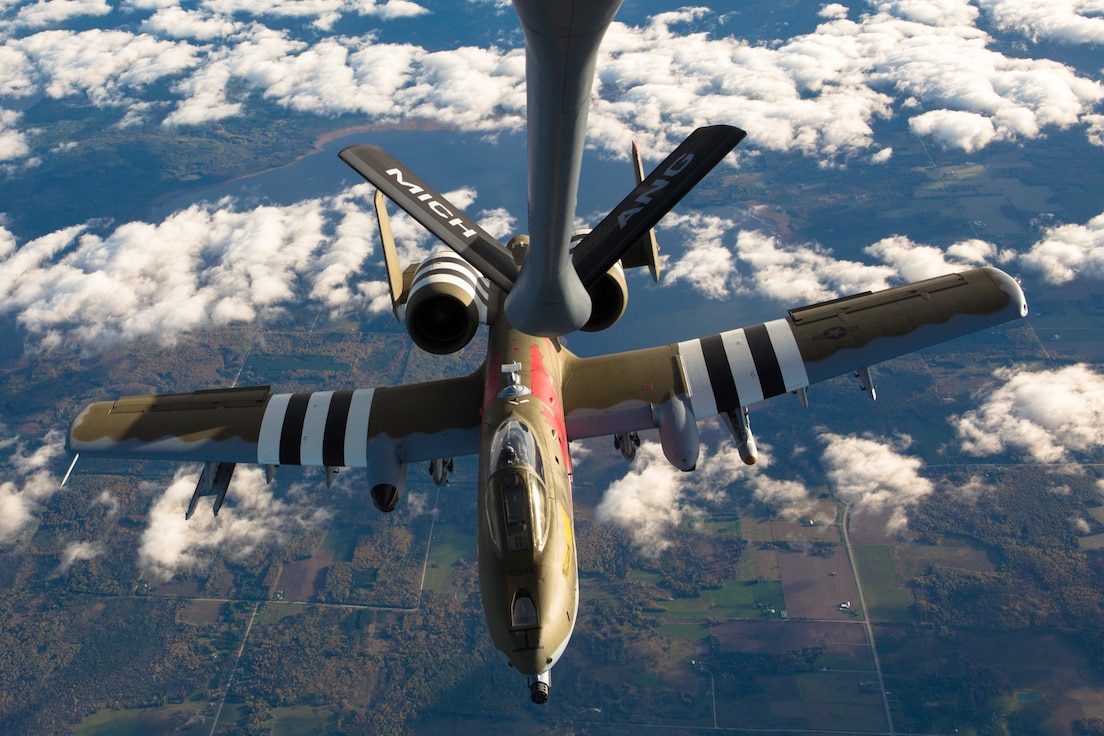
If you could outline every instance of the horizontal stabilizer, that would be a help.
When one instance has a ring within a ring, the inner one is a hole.
[[[731,126],[717,125],[697,129],[589,233],[574,250],[572,261],[584,286],[590,287],[653,227],[745,137],[746,132]]]
[[[518,269],[515,260],[506,248],[460,210],[431,188],[385,151],[376,146],[362,144],[349,147],[340,152],[339,157],[354,169],[446,245],[457,253],[503,290],[510,291],[517,277]]]

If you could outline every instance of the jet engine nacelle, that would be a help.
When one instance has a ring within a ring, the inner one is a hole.
[[[457,352],[469,343],[481,323],[486,322],[489,284],[484,277],[461,257],[451,252],[442,250],[434,253],[416,269],[405,304],[404,322],[412,341],[422,349],[435,354],[447,354]]]
[[[628,289],[622,265],[618,262],[587,290],[592,302],[591,317],[581,329],[588,332],[598,332],[615,324],[625,312],[628,298]]]
[[[622,265],[619,261],[586,290],[591,302],[590,317],[581,330],[588,332],[598,332],[610,327],[618,321],[626,309],[628,298],[628,289]],[[592,230],[584,228],[575,231],[571,239],[572,248],[584,239]]]
[[[394,510],[405,487],[408,465],[400,459],[398,447],[389,441],[377,439],[369,442],[367,454],[367,473],[371,485],[370,494],[374,507],[383,512],[389,512]]]

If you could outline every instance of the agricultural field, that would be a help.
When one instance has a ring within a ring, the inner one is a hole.
[[[653,560],[627,555],[618,573],[586,576],[577,632],[558,672],[557,691],[565,709],[555,718],[529,713],[482,631],[474,567],[473,500],[462,486],[441,494],[416,486],[414,492],[431,503],[425,514],[396,527],[350,507],[347,518],[331,523],[309,552],[279,564],[270,593],[285,598],[257,606],[237,676],[240,687],[316,678],[298,698],[328,682],[349,695],[373,701],[390,696],[385,674],[399,661],[413,665],[430,641],[468,681],[481,683],[474,694],[457,691],[416,716],[421,727],[476,734],[486,723],[486,708],[510,691],[506,709],[533,733],[556,733],[566,722],[596,733],[615,732],[634,723],[676,728],[774,728],[879,733],[885,731],[887,703],[897,730],[962,728],[980,696],[1006,720],[1039,722],[1040,733],[1060,733],[1060,724],[1104,710],[1091,666],[1066,634],[1019,634],[1017,648],[1009,650],[998,633],[958,629],[946,643],[918,634],[915,592],[905,584],[938,568],[980,575],[994,574],[993,554],[960,537],[931,544],[877,532],[875,519],[860,519],[850,560],[838,524],[842,517],[830,499],[819,503],[814,518],[781,520],[747,504],[738,519],[713,520],[678,532],[691,557]],[[177,620],[207,630],[204,640],[224,659],[179,705],[101,711],[81,724],[82,733],[135,733],[167,723],[187,734],[213,716],[212,694],[226,686],[232,653],[240,646],[250,613],[216,601],[192,600],[180,604]],[[324,733],[350,717],[334,707],[291,705],[269,707],[233,688],[219,722],[263,722],[272,733]],[[380,603],[323,604],[332,568],[343,565],[372,584],[387,563],[383,550],[399,550],[416,574],[398,580]],[[170,595],[197,599],[204,590],[232,593],[236,577],[227,570],[200,585],[183,581],[149,589],[150,606]],[[318,645],[338,659],[270,658],[290,641],[316,639],[321,625],[346,643]],[[673,594],[666,584],[685,565],[698,564],[704,577],[696,594]],[[592,510],[579,508],[581,540],[604,546],[611,531],[591,521]],[[883,696],[864,621],[871,618],[889,696]],[[477,635],[466,649],[444,644],[450,631],[469,630]],[[859,569],[869,610],[860,608],[852,565]],[[390,603],[418,606],[403,613],[377,610]],[[373,722],[383,724],[403,711],[385,708]],[[932,666],[915,667],[920,647]],[[342,675],[342,661],[364,663]]]
[[[474,538],[470,530],[451,524],[435,524],[433,530],[433,536],[428,555],[428,564],[424,583],[426,587],[438,592],[447,593],[453,586],[453,576],[456,571],[474,558],[475,554]]]
[[[912,594],[902,583],[896,571],[893,556],[893,551],[890,547],[878,545],[855,545],[852,549],[864,589],[868,617],[877,621],[886,620],[910,622],[916,619],[912,610],[913,598]]]
[[[439,494],[420,467],[412,470],[404,506],[386,518],[367,504],[352,472],[326,490],[319,479],[281,469],[281,484],[310,486],[331,515],[317,527],[289,530],[269,551],[239,558],[219,557],[203,570],[163,581],[137,578],[131,557],[118,553],[80,564],[63,585],[53,576],[60,555],[55,539],[79,508],[122,550],[140,547],[151,484],[169,482],[165,471],[148,464],[127,478],[105,464],[87,472],[111,488],[120,505],[117,516],[98,510],[94,500],[66,495],[43,521],[31,560],[0,569],[11,591],[26,580],[44,580],[52,596],[87,596],[83,617],[61,624],[47,597],[24,600],[11,615],[10,636],[41,636],[48,656],[64,662],[73,641],[90,653],[104,636],[95,606],[104,605],[113,622],[146,621],[147,635],[137,636],[145,662],[176,664],[172,684],[137,683],[132,696],[110,700],[92,691],[77,733],[207,733],[224,694],[219,723],[257,732],[296,734],[417,730],[481,734],[489,722],[513,724],[532,733],[610,732],[650,723],[681,731],[717,727],[885,732],[887,703],[896,729],[982,733],[977,713],[1001,713],[1002,723],[1033,724],[1031,733],[1058,734],[1071,722],[1104,714],[1096,666],[1072,614],[1077,600],[1039,592],[1043,567],[1009,569],[1009,560],[1040,566],[1054,559],[1089,576],[1086,555],[1104,520],[1092,475],[1062,479],[1067,495],[1036,493],[1052,480],[1021,469],[985,468],[983,477],[1009,492],[972,506],[951,496],[915,510],[906,534],[889,533],[878,514],[848,514],[853,559],[841,533],[842,510],[822,477],[809,487],[815,505],[804,517],[782,518],[757,502],[734,480],[729,505],[673,531],[674,546],[658,559],[639,554],[622,531],[593,520],[606,483],[626,470],[617,452],[596,443],[581,463],[576,505],[583,597],[577,631],[557,673],[558,712],[535,713],[485,633],[475,568],[473,466]],[[156,362],[142,350],[100,358],[99,370],[126,373],[128,390],[149,391],[169,374],[194,388],[264,371],[283,386],[308,387],[310,372],[325,371],[339,385],[379,385],[446,369],[412,360],[398,332],[358,333],[352,326],[320,322],[263,335],[228,330],[218,334],[223,350],[183,347]],[[980,352],[972,366],[938,355],[887,365],[884,379],[917,394],[908,406],[922,416],[937,402],[964,395],[990,370]],[[799,405],[762,410],[757,419],[782,446]],[[131,683],[117,659],[106,658],[86,674],[118,692]],[[938,449],[947,431],[934,420],[917,446]],[[848,411],[847,401],[825,401],[817,416],[827,422]],[[888,692],[883,696],[866,626],[870,621]],[[1069,517],[1081,514],[1094,526],[1080,537],[1069,532]],[[1031,554],[1014,558],[993,539],[1013,539]],[[55,366],[57,380],[72,380],[80,365]],[[859,570],[868,611],[859,602],[853,570]],[[961,487],[966,481],[950,468],[944,486]],[[461,355],[464,370],[478,359],[476,351]],[[924,637],[932,630],[951,632],[944,639]],[[1002,649],[1003,631],[1019,643]],[[15,381],[38,381],[26,370]],[[347,703],[373,703],[369,712]],[[874,427],[889,415],[871,414]]]
[[[778,558],[786,604],[790,617],[823,620],[851,620],[864,615],[858,603],[857,588],[845,550],[841,547],[832,547],[825,555],[813,555],[800,551],[779,551]]]

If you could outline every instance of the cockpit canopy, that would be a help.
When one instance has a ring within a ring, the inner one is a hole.
[[[543,463],[532,431],[525,423],[518,419],[510,419],[502,424],[497,430],[492,440],[490,457],[495,461],[491,473],[506,467],[523,466],[533,471],[543,480]]]
[[[492,440],[490,457],[494,460],[484,491],[489,494],[485,508],[490,517],[488,527],[497,548],[502,555],[521,552],[538,553],[543,549],[547,534],[550,509],[543,478],[543,465],[539,449],[530,428],[520,420],[512,419],[501,424]]]

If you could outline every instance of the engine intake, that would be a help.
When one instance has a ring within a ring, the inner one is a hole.
[[[473,267],[457,254],[442,250],[434,253],[418,267],[413,278],[405,307],[404,322],[412,341],[422,349],[435,354],[449,354],[460,350],[469,343],[481,323],[486,321],[489,286],[487,280]]]

